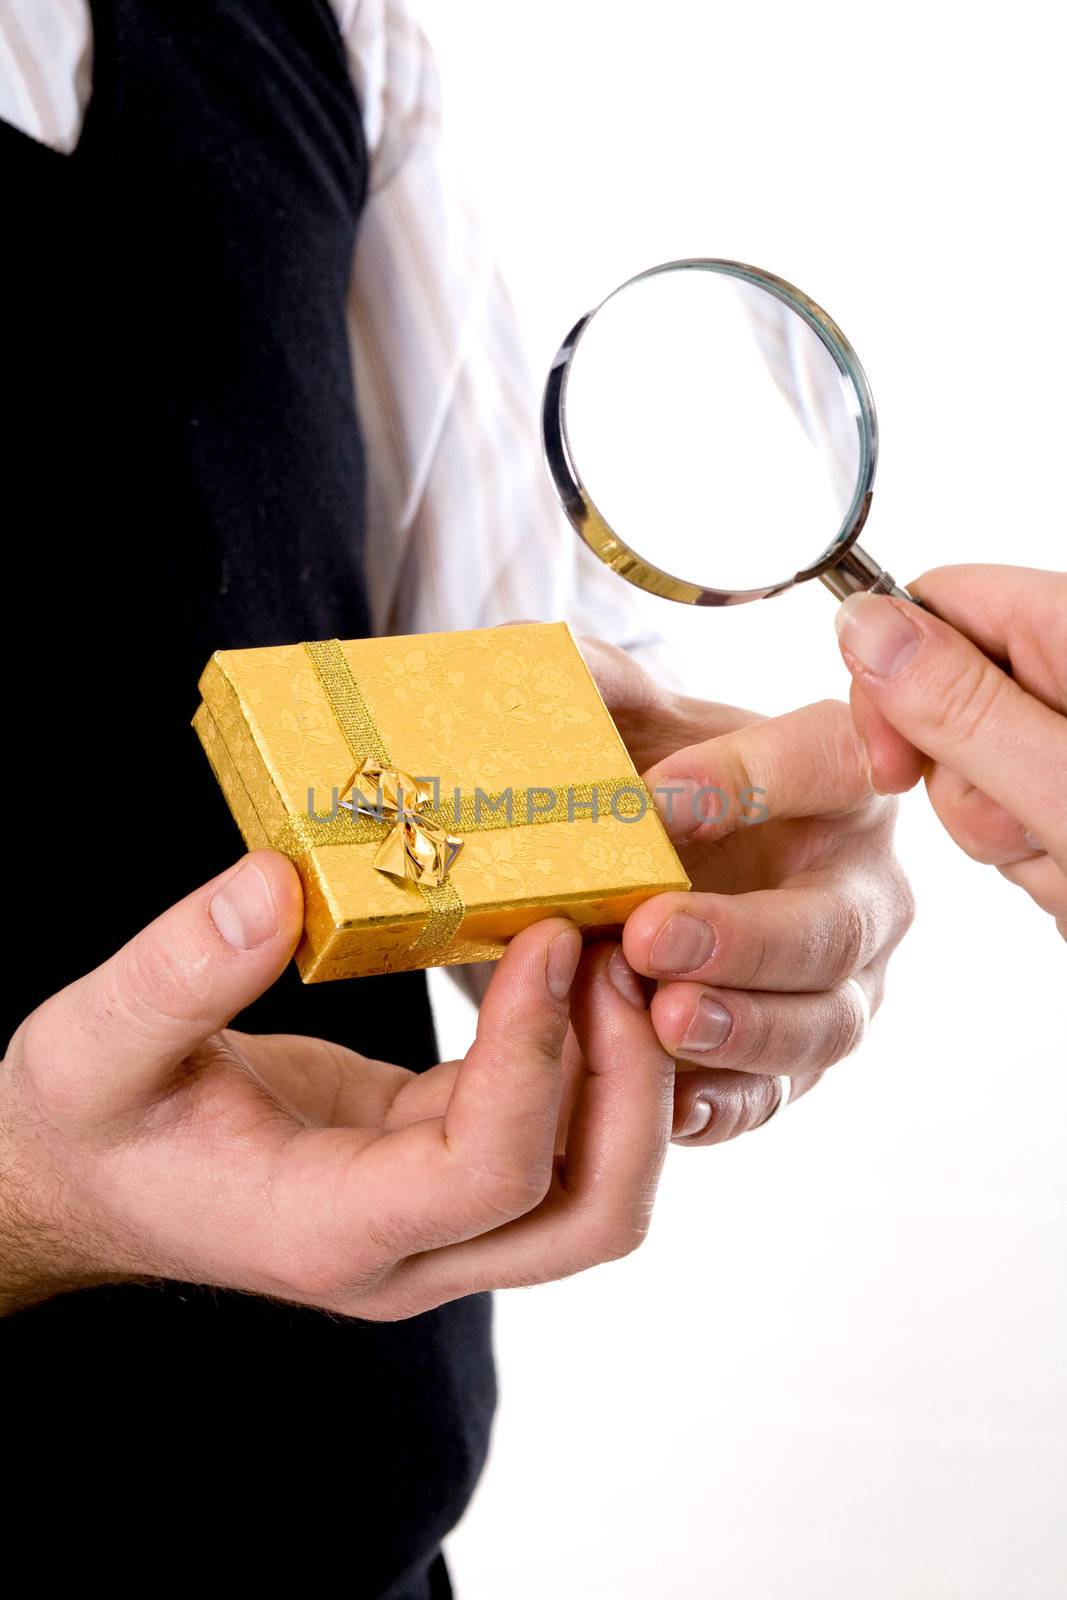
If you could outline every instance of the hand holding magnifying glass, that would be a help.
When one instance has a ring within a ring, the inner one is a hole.
[[[877,421],[869,384],[851,345],[825,311],[794,286],[761,269],[728,260],[696,259],[668,263],[632,278],[574,326],[550,369],[542,407],[546,462],[565,511],[582,540],[620,577],[652,594],[691,605],[723,606],[767,598],[816,577],[846,604],[838,615],[842,647],[854,679],[853,712],[871,753],[874,783],[886,792],[909,788],[925,773],[935,809],[957,842],[978,859],[994,863],[1067,928],[1067,576],[989,568],[946,569],[905,590],[857,543],[871,507],[878,448]]]

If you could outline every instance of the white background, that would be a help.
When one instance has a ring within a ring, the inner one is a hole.
[[[904,804],[899,843],[920,899],[917,925],[892,964],[890,993],[867,1046],[771,1128],[718,1150],[671,1152],[651,1240],[632,1259],[574,1280],[497,1299],[502,1402],[490,1471],[450,1550],[461,1600],[884,1600],[1058,1600],[1067,1595],[1063,1144],[1067,1109],[1067,948],[1021,893],[955,852],[914,794]],[[841,322],[869,371],[882,420],[882,454],[868,546],[903,579],[937,563],[984,559],[1063,567],[1062,440],[1067,342],[1062,284],[1062,51],[1048,6],[710,4],[705,0],[543,0],[536,6],[453,0],[423,11],[443,69],[453,143],[511,283],[538,371],[576,317],[632,271],[677,254],[730,255],[762,264],[804,287]],[[694,652],[694,689],[773,711],[845,691],[827,593],[816,585],[762,605],[696,616],[661,603],[659,625],[683,634]],[[470,1017],[451,999],[441,1012],[448,1048],[465,1044]]]

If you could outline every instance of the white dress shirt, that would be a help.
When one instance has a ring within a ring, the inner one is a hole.
[[[559,510],[539,456],[536,391],[529,378],[513,310],[449,163],[442,137],[438,80],[428,43],[405,0],[332,0],[364,119],[370,166],[369,196],[360,227],[348,300],[348,327],[368,463],[367,577],[375,631],[387,634],[486,626],[517,618],[568,619],[575,628],[654,654],[658,642],[638,598],[583,547]],[[0,7],[0,118],[64,154],[75,148],[92,88],[92,29],[88,0],[2,0]]]

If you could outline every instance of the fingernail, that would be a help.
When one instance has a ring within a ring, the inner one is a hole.
[[[646,1010],[645,994],[639,979],[627,961],[621,948],[617,948],[613,953],[608,963],[607,974],[612,984],[623,997],[640,1010]]]
[[[698,1098],[691,1107],[683,1123],[674,1130],[672,1137],[678,1139],[694,1137],[706,1131],[711,1122],[713,1114],[713,1103],[706,1099]]]
[[[1045,848],[1039,839],[1032,832],[1027,832],[1024,837],[1024,842],[1027,848],[1036,855],[1042,855],[1047,853]]]
[[[654,971],[665,974],[689,973],[704,965],[714,952],[716,941],[714,930],[706,923],[691,914],[679,912],[672,915],[655,938],[650,955],[650,965]]]
[[[554,998],[561,1000],[568,996],[582,951],[581,935],[576,928],[570,928],[556,937],[548,948],[545,971],[547,987]]]
[[[835,625],[841,645],[858,663],[876,676],[892,680],[905,669],[917,652],[922,637],[904,608],[882,596],[861,593],[850,596],[838,609]]]
[[[255,862],[247,859],[236,873],[221,885],[209,901],[209,914],[223,940],[234,949],[248,951],[258,948],[277,935],[279,928],[278,915],[269,881]]]
[[[702,995],[698,1001],[681,1045],[682,1050],[703,1053],[719,1047],[727,1040],[732,1027],[732,1018],[724,1007],[706,995]]]

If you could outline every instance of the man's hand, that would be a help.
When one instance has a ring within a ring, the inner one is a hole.
[[[1056,920],[1060,933],[1067,939],[1067,574],[1007,567],[960,566],[930,572],[911,586],[937,615],[885,597],[854,596],[839,609],[838,627],[843,656],[853,676],[852,704],[856,722],[869,748],[874,782],[885,793],[910,789],[923,775],[934,810],[953,839],[972,859],[995,866]]]
[[[162,1276],[234,1288],[375,1319],[399,1319],[476,1290],[552,1279],[627,1253],[644,1235],[670,1130],[673,1070],[616,944],[581,952],[579,932],[560,917],[540,922],[513,939],[485,996],[475,1042],[463,1061],[441,1064],[420,1076],[313,1038],[247,1035],[224,1025],[277,978],[292,954],[303,919],[299,879],[284,857],[260,851],[171,909],[104,965],[45,1003],[15,1033],[0,1078],[0,1303],[10,1310],[70,1287]]]
[[[794,1096],[812,1088],[827,1067],[849,1053],[861,1037],[866,1014],[880,1005],[887,961],[913,917],[910,891],[892,850],[895,804],[872,792],[866,752],[844,704],[829,701],[774,719],[669,693],[614,647],[591,641],[582,646],[621,733],[653,792],[693,884],[693,893],[659,895],[633,912],[624,930],[624,950],[633,969],[658,983],[650,1011],[663,1048],[694,1069],[678,1074],[674,1137],[687,1144],[714,1144],[760,1124],[777,1104],[777,1075],[790,1074]]]

